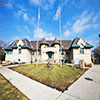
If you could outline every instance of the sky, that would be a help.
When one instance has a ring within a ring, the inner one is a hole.
[[[99,43],[99,39],[98,34],[100,34],[100,0],[0,0],[0,40],[2,40],[6,42],[13,41],[17,39],[22,39],[26,38],[29,40],[42,40],[40,39],[45,38],[48,40],[52,40],[56,38],[56,36],[59,40],[59,18],[56,18],[55,15],[57,10],[60,4],[61,10],[61,39],[64,40],[72,40],[76,37],[82,38],[86,41],[94,46],[97,46]],[[40,16],[39,29],[37,28],[38,26],[38,8],[40,8]]]

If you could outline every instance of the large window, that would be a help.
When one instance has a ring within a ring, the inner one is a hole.
[[[80,48],[80,54],[84,54],[84,48]]]
[[[21,49],[20,50],[19,48],[18,53],[21,54]]]

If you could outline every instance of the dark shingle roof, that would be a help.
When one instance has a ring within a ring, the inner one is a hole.
[[[72,42],[72,40],[63,40],[61,41],[62,43],[62,49],[69,49],[70,46]]]
[[[49,47],[53,45],[55,43],[54,40],[46,40],[48,41],[45,40],[44,42],[40,41],[38,41],[38,49],[39,47],[40,49],[40,45],[44,43],[48,45]],[[69,49],[70,45],[72,41],[70,40],[63,40],[61,41],[62,43],[62,48],[65,49]],[[32,47],[34,49],[36,49],[37,47],[37,41],[31,41]],[[60,44],[60,41],[58,39],[57,41],[55,42]]]
[[[79,45],[77,44],[80,39],[81,38],[76,38],[72,41],[73,40],[61,40],[62,45],[62,49],[65,49],[66,50],[70,48],[71,47],[79,47]],[[56,43],[60,45],[60,40],[57,40],[57,38],[54,40],[45,40],[45,39],[38,41],[38,47],[39,51],[40,49],[41,44],[47,44],[49,47]],[[26,39],[21,40],[23,41],[24,45],[21,47],[26,47],[30,49],[36,50],[37,48],[37,41],[29,41]],[[12,47],[17,47],[17,42],[20,40],[17,40],[11,43],[7,46],[6,50],[12,50]],[[86,42],[85,42],[87,47],[93,47],[91,45]]]
[[[17,47],[17,44],[19,40],[15,40],[15,41],[10,43],[5,49],[6,50],[12,50],[12,48]],[[26,40],[28,39],[24,39],[22,40],[24,44],[22,47],[26,47],[30,49],[31,49],[31,45],[30,41]]]
[[[31,44],[30,41],[26,40],[28,39],[24,39],[22,40],[24,44],[23,47],[26,47],[31,48]]]
[[[76,37],[72,42],[70,47],[81,47],[77,44],[80,39],[81,38]],[[84,41],[86,44],[84,47],[91,47],[89,48],[94,47],[88,43]]]
[[[78,45],[77,44],[79,40],[79,38],[75,38],[72,42],[72,46],[71,44],[72,48],[74,46],[80,46]]]
[[[8,44],[8,46],[4,49],[7,50],[12,50],[12,47],[17,47],[17,42],[20,40],[15,40],[14,42],[10,42],[10,44]]]

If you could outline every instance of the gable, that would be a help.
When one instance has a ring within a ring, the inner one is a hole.
[[[93,46],[86,42],[81,38],[75,38],[72,42],[71,46],[69,47],[72,48],[77,48],[81,47],[88,48],[92,48]]]
[[[86,44],[86,43],[81,37],[77,43],[77,45],[81,46],[81,45],[85,46]]]
[[[19,45],[23,46],[24,44],[22,40],[19,40],[17,44],[17,47],[19,47]]]

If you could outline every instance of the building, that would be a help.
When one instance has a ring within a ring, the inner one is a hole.
[[[12,62],[27,63],[29,63],[36,62],[37,58],[39,62],[46,62],[50,61],[55,63],[59,63],[61,58],[63,62],[70,62],[74,61],[78,59],[79,60],[84,60],[84,62],[89,63],[91,63],[91,52],[90,50],[93,46],[84,41],[82,38],[76,38],[73,40],[62,40],[62,51],[60,48],[60,41],[55,38],[55,40],[47,40],[43,39],[39,41],[38,42],[38,58],[37,55],[37,41],[29,41],[26,39],[21,40],[17,40],[9,44],[5,50],[6,50],[6,60],[8,60]]]

